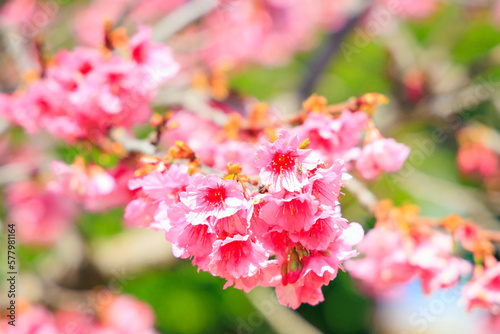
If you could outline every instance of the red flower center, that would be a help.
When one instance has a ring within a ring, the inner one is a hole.
[[[295,166],[295,159],[292,155],[291,152],[285,154],[276,152],[273,158],[272,163],[272,168],[275,173],[280,173],[284,171],[291,171]]]
[[[221,185],[217,185],[217,187],[207,189],[207,192],[205,196],[205,201],[217,207],[224,206],[224,201],[226,197],[226,189]]]

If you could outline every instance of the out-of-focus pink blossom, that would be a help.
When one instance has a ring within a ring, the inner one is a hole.
[[[490,313],[486,318],[484,323],[479,327],[479,332],[482,334],[495,334],[500,332],[500,314]]]
[[[204,19],[201,31],[208,35],[208,41],[202,51],[204,60],[213,68],[221,64],[239,65],[243,63],[258,63],[270,65],[284,64],[294,52],[308,48],[313,40],[314,31],[318,28],[321,10],[321,1],[312,0],[306,3],[302,0],[267,0],[233,1],[229,0],[223,2],[218,10]],[[231,25],[231,29],[225,28]]]
[[[383,171],[390,172],[394,172],[401,168],[406,159],[408,158],[410,151],[409,147],[403,144],[397,142],[391,138],[379,138],[365,145],[362,150],[356,162],[356,168],[365,179],[373,179],[379,175]]]
[[[418,268],[418,275],[421,281],[424,293],[429,294],[439,289],[450,288],[455,286],[459,282],[461,278],[469,274],[472,270],[472,264],[461,258],[452,255],[451,253],[454,247],[452,237],[442,233],[434,232],[422,239],[412,252],[410,259],[410,263]]]
[[[51,333],[59,333],[54,321],[54,315],[43,307],[39,306],[29,306],[22,312],[20,312],[19,317],[15,322],[16,326],[7,325],[7,330],[6,334],[16,334]],[[2,322],[6,320],[3,318]]]
[[[388,220],[378,220],[376,226],[368,232],[358,248],[365,257],[349,262],[347,268],[352,276],[361,280],[365,289],[375,295],[380,295],[401,284],[406,283],[417,277],[421,280],[423,290],[427,294],[441,288],[447,288],[455,286],[461,278],[472,271],[472,265],[467,261],[452,255],[453,241],[451,236],[438,231],[434,231],[426,228],[411,227],[408,232],[401,228],[404,220],[400,220],[402,215],[407,214],[399,208],[397,214]],[[415,217],[411,219],[419,219]]]
[[[59,161],[54,161],[51,166],[53,172],[56,176],[55,180],[51,182],[50,188],[58,191],[81,205],[87,210],[93,212],[101,212],[127,203],[132,199],[132,194],[128,187],[128,182],[134,175],[133,170],[124,164],[121,164],[108,171],[96,165],[92,165],[85,167],[80,164],[68,165]]]
[[[64,193],[50,189],[47,184],[29,180],[13,183],[6,188],[6,203],[9,209],[8,218],[8,222],[16,224],[17,235],[21,243],[39,245],[49,245],[53,243],[66,232],[67,228],[73,223],[76,218],[77,210],[75,205],[72,201],[67,199]]]
[[[113,329],[115,332],[127,334],[139,333],[152,334],[157,332],[154,330],[155,316],[150,306],[143,302],[131,296],[125,295],[121,295],[114,297],[110,304],[103,308],[101,312],[101,317],[102,327],[108,329]]]
[[[166,130],[162,135],[162,142],[167,146],[174,145],[175,141],[182,141],[188,145],[194,152],[196,152],[201,162],[210,166],[213,166],[216,158],[217,143],[214,139],[221,128],[204,118],[184,110],[180,110],[175,112],[173,116],[168,121],[166,125]]]
[[[493,313],[498,313],[500,310],[500,263],[495,260],[490,261],[486,261],[484,271],[475,272],[473,279],[464,286],[462,293],[462,301],[469,310],[476,307],[484,308]]]
[[[213,167],[218,170],[225,170],[228,162],[238,162],[242,167],[242,173],[246,175],[258,175],[259,171],[255,166],[254,162],[255,158],[256,147],[248,143],[241,141],[228,141],[215,145],[214,162]]]
[[[104,303],[100,303],[101,299],[97,299],[96,314],[69,309],[57,310],[54,314],[42,306],[36,305],[23,305],[23,307],[19,312],[19,319],[16,319],[15,326],[8,325],[7,320],[1,319],[0,326],[2,333],[11,334],[65,334],[70,332],[76,334],[85,334],[89,333],[104,334],[118,333],[123,334],[155,334],[159,333],[154,329],[155,316],[150,306],[134,297],[127,295],[121,295],[117,296],[112,296]]]
[[[416,276],[417,270],[408,260],[408,254],[404,247],[403,235],[399,231],[383,228],[374,228],[367,233],[364,239],[358,247],[361,254],[366,254],[363,258],[351,261],[347,265],[347,269],[352,276],[362,281],[365,289],[369,292],[373,294],[388,290],[393,286],[403,283],[408,282]]]
[[[461,146],[459,149],[457,157],[458,168],[464,173],[468,174],[472,174],[476,173],[485,178],[491,177],[497,175],[500,169],[500,160],[497,155],[485,146],[478,144],[479,145]]]
[[[131,11],[126,18],[136,23],[151,22],[166,15],[179,6],[187,1],[185,0],[171,0],[167,1],[161,0],[145,0],[141,1],[127,0],[94,0],[90,4],[79,10],[74,21],[74,29],[80,42],[86,45],[96,47],[104,45],[105,26],[106,22],[115,23],[120,16],[131,6]]]
[[[131,59],[125,59],[116,54],[107,54],[96,49],[78,48],[72,52],[62,51],[56,55],[53,65],[47,68],[46,76],[32,84],[25,92],[18,92],[12,95],[0,95],[1,114],[30,132],[44,130],[71,143],[82,138],[97,142],[113,127],[129,127],[146,122],[151,114],[149,104],[154,95],[155,89],[178,71],[178,65],[173,59],[169,48],[150,41],[150,29],[142,27],[136,35],[132,37],[130,44]]]
[[[42,2],[35,0],[11,0],[3,3],[0,9],[0,26],[8,26],[17,28],[22,36],[16,38],[34,38],[53,21],[58,11],[58,6],[56,3],[48,2]]]

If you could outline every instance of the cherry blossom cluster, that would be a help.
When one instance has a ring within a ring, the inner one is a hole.
[[[169,48],[151,41],[150,28],[142,27],[129,41],[123,36],[116,36],[111,42],[117,50],[91,48],[77,48],[73,51],[61,51],[55,57],[42,71],[42,77],[31,84],[28,88],[9,95],[0,95],[0,115],[23,127],[29,134],[43,129],[70,143],[83,139],[87,139],[96,142],[106,136],[111,127],[122,127],[129,128],[133,125],[143,123],[149,119],[151,112],[149,105],[157,87],[176,74],[179,67],[173,59]]]
[[[134,297],[127,295],[116,295],[103,296],[107,293],[101,292],[103,298],[98,300],[96,307],[96,314],[90,314],[86,309],[85,313],[78,309],[73,311],[70,306],[68,309],[58,310],[53,313],[41,305],[29,304],[25,302],[20,303],[20,310],[14,326],[8,324],[9,318],[2,317],[0,324],[0,332],[7,334],[27,334],[38,333],[57,334],[76,333],[80,334],[91,333],[101,334],[110,333],[133,334],[141,333],[146,334],[154,334],[158,333],[154,328],[155,316],[150,306]]]
[[[128,190],[128,182],[133,177],[134,173],[133,169],[125,163],[121,163],[114,167],[107,170],[95,164],[91,164],[87,165],[81,157],[77,157],[74,163],[70,165],[60,161],[52,161],[51,166],[54,178],[47,186],[52,190],[65,194],[67,201],[75,203],[88,212],[103,212],[110,209],[124,205],[130,201],[132,197],[132,193]]]
[[[356,251],[351,248],[363,238],[363,230],[357,222],[349,224],[341,215],[338,200],[345,170],[343,162],[338,159],[328,168],[313,151],[305,148],[307,141],[301,143],[298,137],[282,129],[274,142],[263,143],[256,152],[255,167],[259,170],[260,184],[257,188],[252,185],[247,176],[241,174],[241,166],[228,164],[228,172],[224,177],[191,171],[187,165],[167,164],[163,161],[151,159],[140,171],[148,173],[131,181],[128,186],[135,191],[135,199],[127,205],[125,217],[130,225],[147,225],[164,230],[167,238],[172,243],[174,255],[181,258],[191,258],[193,263],[200,269],[226,279],[226,287],[233,285],[247,292],[257,285],[275,287],[280,302],[295,309],[303,303],[316,304],[324,299],[320,288],[335,278],[343,261],[357,255]]]
[[[408,204],[398,208],[392,207],[392,203],[387,200],[379,203],[379,207],[376,215],[376,226],[370,230],[358,248],[364,257],[351,261],[347,267],[352,276],[361,280],[366,290],[373,294],[379,294],[390,293],[393,288],[417,278],[421,281],[423,290],[427,295],[439,289],[452,287],[457,284],[461,278],[471,273],[472,265],[467,261],[453,254],[454,244],[452,235],[431,228],[418,214],[418,207]]]
[[[88,212],[101,212],[127,204],[132,198],[133,194],[128,187],[128,183],[134,174],[134,170],[123,163],[107,171],[94,163],[87,166],[79,157],[72,166],[59,161],[51,162],[52,172],[50,176],[36,171],[33,178],[10,184],[5,188],[6,204],[10,208],[6,219],[10,222],[20,224],[21,228],[18,233],[19,242],[25,244],[49,246],[59,239],[77,219],[82,209]],[[32,163],[34,159],[27,159]]]
[[[78,210],[75,204],[71,201],[66,200],[65,194],[55,189],[51,189],[45,182],[32,180],[26,180],[21,182],[17,182],[10,185],[5,189],[5,203],[10,209],[7,218],[9,222],[22,222],[17,236],[19,241],[24,244],[43,245],[49,245],[53,243],[66,232],[77,216]]]
[[[420,279],[424,293],[429,294],[439,289],[451,288],[472,274],[472,278],[463,287],[459,304],[464,305],[469,311],[476,308],[488,311],[488,317],[482,329],[482,333],[496,333],[500,328],[500,284],[500,264],[494,255],[495,249],[490,240],[489,232],[482,229],[472,222],[464,219],[457,215],[451,215],[441,219],[426,218],[419,216],[418,207],[407,204],[397,208],[388,199],[378,203],[375,227],[368,232],[358,247],[362,258],[349,261],[346,266],[352,276],[361,281],[363,290],[378,298],[390,296],[402,285],[414,279]],[[472,253],[475,265],[459,257],[457,244],[461,246],[462,251]]]

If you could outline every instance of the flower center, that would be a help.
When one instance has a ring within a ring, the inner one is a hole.
[[[207,191],[205,198],[206,201],[211,204],[218,207],[220,206],[224,206],[224,201],[226,197],[226,190],[223,186],[219,185],[217,187],[213,188],[209,188]]]
[[[285,154],[279,153],[277,152],[274,156],[272,163],[272,168],[275,173],[280,173],[284,171],[290,171],[294,168],[295,164],[295,160],[294,157],[292,157],[290,153]]]

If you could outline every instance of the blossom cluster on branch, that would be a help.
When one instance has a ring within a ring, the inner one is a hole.
[[[110,36],[112,39],[110,48],[78,48],[72,51],[60,51],[41,73],[41,77],[14,94],[8,95],[0,94],[0,115],[21,126],[29,133],[34,133],[42,129],[70,143],[85,139],[98,142],[107,135],[110,128],[119,126],[129,128],[135,125],[147,122],[151,113],[150,105],[155,89],[177,73],[179,66],[173,59],[170,49],[163,45],[152,42],[150,28],[142,27],[130,40],[118,33]]]

